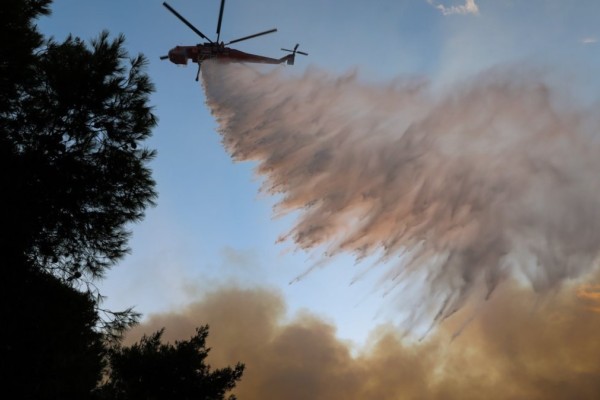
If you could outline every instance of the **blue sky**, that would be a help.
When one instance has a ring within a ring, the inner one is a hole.
[[[311,266],[310,254],[295,250],[291,243],[276,244],[277,238],[289,228],[294,216],[273,220],[272,208],[277,199],[258,194],[261,180],[254,176],[252,163],[233,163],[221,145],[216,122],[209,112],[201,86],[195,82],[195,65],[182,68],[158,58],[176,45],[192,45],[200,40],[156,0],[103,1],[55,0],[52,17],[38,21],[42,32],[62,40],[69,32],[84,39],[94,38],[104,28],[114,36],[122,32],[127,38],[126,46],[131,54],[144,53],[149,59],[148,72],[157,87],[152,102],[160,122],[147,146],[158,149],[158,158],[151,164],[159,193],[158,206],[148,210],[145,220],[133,227],[132,254],[110,272],[100,286],[110,308],[122,308],[132,305],[145,315],[175,309],[198,297],[203,292],[221,284],[236,283],[243,286],[264,285],[280,291],[288,303],[290,315],[305,308],[335,323],[340,337],[362,342],[374,323],[394,319],[394,311],[375,288],[376,272],[350,286],[351,279],[365,267],[355,265],[352,256],[344,256],[293,284],[288,283]],[[221,36],[226,41],[277,26],[279,32],[232,46],[241,50],[274,57],[283,55],[279,48],[298,44],[310,57],[296,57],[296,66],[286,67],[290,74],[301,74],[308,68],[318,68],[338,75],[357,70],[361,80],[384,85],[398,77],[419,76],[443,87],[466,79],[488,68],[509,65],[540,68],[558,84],[582,99],[595,101],[600,82],[596,75],[600,65],[600,27],[597,20],[600,10],[599,1],[530,0],[476,0],[477,13],[462,0],[433,1],[421,0],[303,0],[263,0],[253,1],[227,0]],[[214,36],[219,5],[219,0],[173,0],[168,2],[210,38]]]

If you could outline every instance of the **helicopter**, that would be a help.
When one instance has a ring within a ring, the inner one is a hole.
[[[282,48],[281,50],[292,53],[280,58],[274,58],[248,53],[228,47],[231,44],[254,38],[260,36],[276,32],[276,28],[268,30],[226,42],[220,41],[220,34],[225,2],[225,0],[221,0],[218,22],[216,31],[217,37],[215,41],[210,39],[194,26],[165,1],[162,5],[166,8],[194,32],[207,41],[193,46],[177,46],[168,51],[168,55],[159,57],[162,61],[168,59],[175,64],[182,65],[187,65],[188,60],[198,64],[198,71],[196,77],[196,81],[198,81],[202,62],[211,59],[215,59],[223,62],[275,64],[287,63],[289,65],[293,65],[295,60],[295,55],[300,54],[308,56],[307,52],[298,51],[299,43],[292,50]]]

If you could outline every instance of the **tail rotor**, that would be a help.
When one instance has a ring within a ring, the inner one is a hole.
[[[308,56],[308,53],[300,51],[297,50],[299,46],[299,44],[296,44],[293,50],[281,48],[282,52],[283,51],[291,52],[294,57],[296,53],[299,54],[303,55]]]

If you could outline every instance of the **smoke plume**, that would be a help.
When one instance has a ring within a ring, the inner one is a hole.
[[[426,315],[439,322],[461,308],[469,296],[476,294],[486,298],[508,277],[525,278],[536,291],[545,292],[594,269],[600,247],[600,179],[600,149],[594,137],[598,127],[588,115],[534,74],[492,70],[443,92],[424,80],[397,80],[387,86],[361,83],[353,74],[336,78],[313,68],[300,77],[284,76],[280,70],[263,73],[245,66],[204,63],[203,80],[208,104],[219,123],[224,146],[235,160],[256,162],[258,174],[264,177],[264,191],[282,197],[274,212],[278,215],[296,211],[298,216],[290,232],[281,237],[302,249],[323,252],[325,260],[344,252],[354,253],[359,261],[374,256],[387,270],[384,277],[388,291],[397,286],[423,285],[422,296],[410,304],[421,304],[408,319],[414,324]]]
[[[353,351],[350,344],[336,337],[335,327],[312,314],[301,314],[290,320],[285,318],[285,304],[277,293],[263,289],[222,288],[206,295],[197,302],[171,314],[154,315],[146,323],[135,328],[127,340],[136,342],[142,335],[166,327],[164,339],[171,342],[191,337],[195,327],[209,323],[208,345],[212,348],[208,361],[215,369],[243,361],[247,369],[235,392],[239,399],[250,400],[288,399],[293,400],[434,399],[520,399],[541,400],[564,399],[596,400],[600,391],[600,342],[597,335],[600,330],[600,315],[586,309],[572,288],[541,300],[528,291],[507,284],[499,288],[497,295],[488,302],[486,312],[478,315],[460,336],[450,341],[457,319],[450,319],[424,341],[417,344],[407,345],[393,328],[382,326],[375,329],[368,344]]]

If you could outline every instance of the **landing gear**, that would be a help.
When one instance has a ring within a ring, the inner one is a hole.
[[[197,62],[198,66],[197,74],[195,80],[197,82],[199,81],[199,77],[201,70],[201,62],[199,58],[198,59],[196,62]]]

